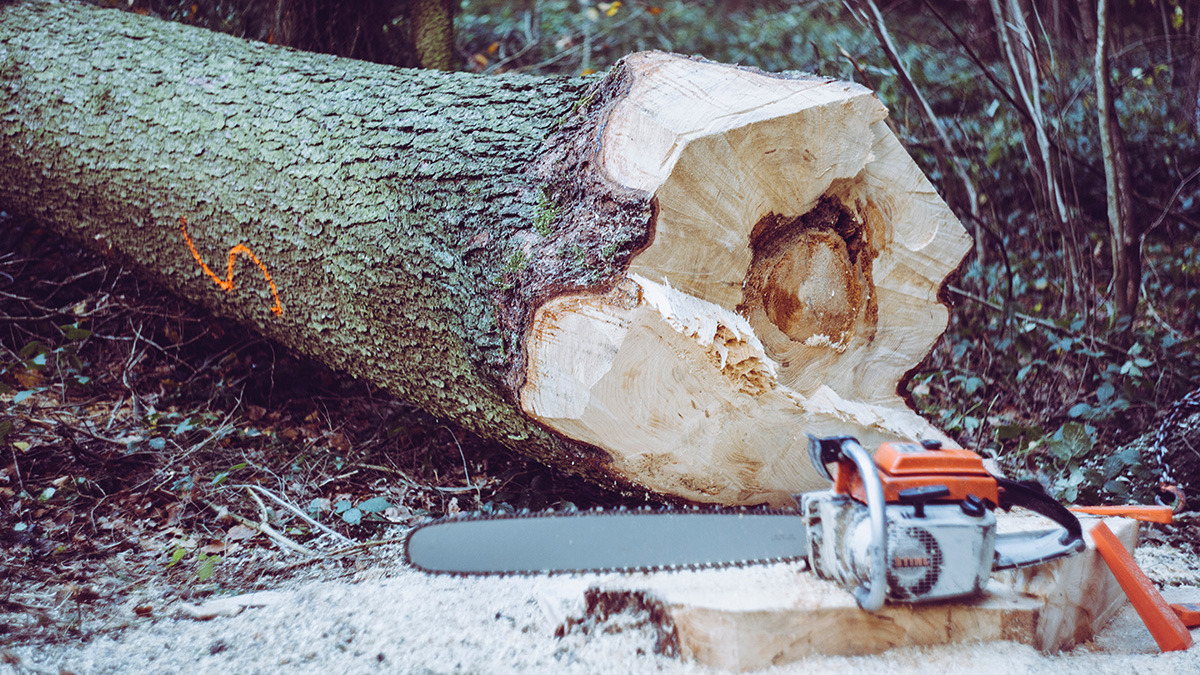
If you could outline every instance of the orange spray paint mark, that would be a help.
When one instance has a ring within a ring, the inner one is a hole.
[[[259,267],[270,287],[275,303],[271,311],[279,316],[283,313],[276,287],[266,267],[246,246],[239,244],[230,249],[228,261],[227,279],[221,279],[206,265],[195,246],[186,229],[187,222],[186,217],[180,216],[180,227],[186,242],[195,260],[206,274],[221,288],[226,291],[231,291],[234,287],[233,281],[235,258],[240,253],[246,255]]]

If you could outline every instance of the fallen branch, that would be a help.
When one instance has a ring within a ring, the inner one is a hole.
[[[403,471],[378,464],[371,464],[357,463],[349,466],[388,473],[398,477],[402,483],[411,488],[426,491],[435,491],[447,493],[456,493],[476,492],[482,488],[487,486],[493,481],[485,479],[476,484],[465,487],[445,487],[424,485],[416,481]]]
[[[353,540],[322,524],[309,516],[300,509],[268,490],[260,486],[254,485],[241,485],[232,487],[239,487],[260,492],[275,502],[303,520],[311,526],[331,535],[345,543],[354,543]]]
[[[376,540],[358,543],[307,559],[285,564],[267,571],[267,574],[276,575],[302,567],[312,563],[341,557],[354,552],[378,546],[404,543],[405,537]]]
[[[218,518],[227,516],[241,524],[257,531],[269,537],[280,546],[306,556],[315,557],[321,554],[293,541],[264,522],[256,522],[206,500],[202,500],[207,506],[217,512]]]

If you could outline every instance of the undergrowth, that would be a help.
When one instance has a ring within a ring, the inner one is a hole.
[[[622,505],[626,499],[524,460],[348,376],[333,372],[124,272],[117,260],[99,259],[26,220],[0,214],[0,515],[0,644],[87,637],[90,628],[68,625],[20,599],[24,590],[44,587],[66,589],[63,602],[85,608],[97,598],[164,576],[172,585],[174,599],[256,588],[275,573],[319,560],[353,567],[369,551],[358,543],[388,540],[417,519],[469,510],[564,509]]]

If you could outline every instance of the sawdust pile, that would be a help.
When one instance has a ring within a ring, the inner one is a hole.
[[[164,618],[138,618],[133,609],[153,599],[131,598],[123,609],[129,626],[82,644],[14,647],[0,663],[0,674],[51,673],[450,673],[714,673],[710,668],[656,653],[662,635],[644,611],[621,612],[599,622],[581,622],[585,590],[599,580],[594,576],[525,578],[470,578],[428,577],[403,566],[396,548],[379,553],[372,566],[351,573],[336,565],[307,572],[305,577],[281,581],[277,589],[188,605],[180,601],[158,613]],[[864,657],[814,657],[766,671],[772,673],[960,673],[1010,675],[1021,673],[1067,673],[1200,672],[1200,649],[1162,655],[1132,609],[1127,608],[1091,642],[1059,656],[1043,656],[1028,646],[1011,643],[970,643],[930,648],[905,648]],[[1139,560],[1152,576],[1160,574],[1192,585],[1165,587],[1164,594],[1171,602],[1200,601],[1198,562],[1170,548],[1152,547],[1139,551]]]

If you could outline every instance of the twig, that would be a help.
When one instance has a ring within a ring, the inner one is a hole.
[[[1143,244],[1145,236],[1162,224],[1162,223],[1171,212],[1171,208],[1185,187],[1200,174],[1200,166],[1180,182],[1167,202],[1158,218],[1143,232]]]
[[[874,0],[863,0],[864,8],[859,10],[874,33],[880,46],[894,69],[904,88],[915,101],[922,116],[932,129],[940,146],[939,158],[959,180],[966,195],[966,200],[972,219],[976,221],[980,220],[978,195],[974,184],[962,163],[954,146],[944,126],[911,76],[891,38],[883,17]],[[983,250],[981,246],[977,246],[977,253],[981,258]]]
[[[121,375],[121,382],[130,391],[131,406],[133,414],[137,419],[144,415],[144,409],[138,397],[137,393],[130,382],[129,375],[131,369],[135,367],[142,360],[137,351],[138,342],[141,338],[142,325],[140,323],[138,327],[134,332],[134,340],[130,350],[130,354]]]
[[[261,498],[249,490],[247,485],[247,492],[257,504],[260,510],[260,522],[266,522],[269,518],[269,513],[267,508],[261,499]]]
[[[316,562],[340,557],[356,551],[383,545],[402,543],[407,539],[405,537],[380,540],[375,540],[356,543],[313,558],[291,562],[267,571],[268,574],[279,574]]]
[[[381,465],[357,463],[350,466],[366,469],[380,471],[398,476],[405,485],[417,489],[427,491],[436,491],[450,493],[464,493],[473,491],[477,491],[488,485],[488,481],[482,481],[474,486],[462,487],[447,487],[429,486],[421,484],[417,482],[402,471]]]
[[[19,462],[16,453],[16,445],[10,445],[10,449],[13,459],[13,466],[17,480],[17,484],[21,493],[25,493],[25,488],[20,470]]]
[[[929,0],[925,0],[924,4],[938,19],[994,88],[1026,122],[1033,124],[1034,120],[1024,106],[1018,103],[1014,96],[987,66],[979,55],[953,27],[950,22]],[[1152,208],[1162,210],[1183,225],[1200,232],[1200,222],[1192,218],[1177,208],[1171,208],[1170,203],[1164,205],[1149,197],[1135,191],[1132,196],[1138,201]],[[1094,165],[1086,158],[1076,154],[1070,149],[1059,144],[1054,138],[1048,140],[1055,150],[1086,170],[1094,174],[1103,174],[1103,169]]]
[[[460,457],[462,461],[464,469],[464,480],[469,486],[471,483],[467,463],[463,450],[453,430],[443,424],[441,428],[446,430],[450,434],[456,445],[460,453]],[[477,496],[480,500],[482,495],[476,487]]]
[[[291,540],[264,522],[258,523],[232,512],[225,508],[216,505],[206,500],[202,500],[208,506],[222,516],[228,516],[245,526],[256,530],[266,535],[282,547],[286,548],[306,556],[315,557],[320,554],[306,547]]]
[[[116,445],[126,449],[129,445],[129,440],[122,440],[111,438],[97,434],[82,427],[65,423],[61,421],[51,421],[38,419],[24,415],[18,413],[18,417],[23,420],[34,425],[50,431],[58,432],[59,426],[74,432],[87,436],[93,439]]]
[[[105,426],[105,431],[110,430],[115,420],[116,415],[124,403],[124,399],[122,396],[114,406],[110,414],[107,422]]]
[[[260,486],[254,485],[239,485],[233,487],[243,487],[249,490],[257,490],[288,510],[312,526],[323,531],[344,542],[350,544],[354,543],[353,540],[322,524],[309,516],[300,509],[286,501],[272,492]]]
[[[1043,318],[1016,312],[1012,312],[1015,318],[1047,328],[1071,337],[1087,337],[1096,344],[1102,346],[1111,351],[1118,354],[1125,354],[1127,350],[1117,345],[1096,337],[1083,335],[1077,332],[1058,325],[1051,321]],[[975,302],[1000,313],[1005,313],[1005,307],[965,290],[952,286],[947,285],[946,290],[968,300]]]

